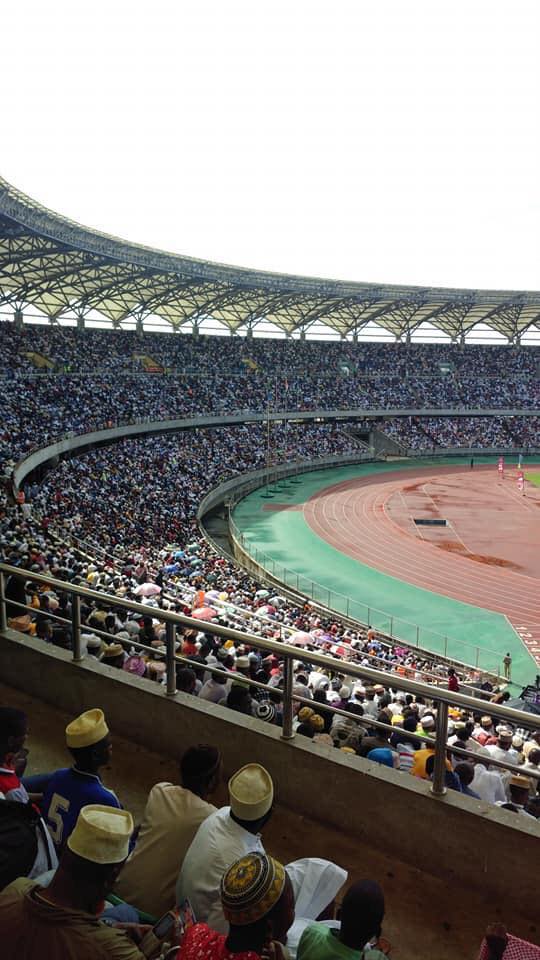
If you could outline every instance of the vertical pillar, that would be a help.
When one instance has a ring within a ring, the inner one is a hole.
[[[23,319],[23,311],[21,307],[16,307],[14,311],[14,315],[13,316],[15,325],[17,329],[22,329],[24,320]]]
[[[432,794],[436,796],[443,796],[446,792],[445,780],[446,760],[447,731],[448,717],[448,707],[446,703],[439,702],[437,711],[435,757],[434,762],[433,780],[431,790]]]
[[[166,692],[167,696],[176,696],[176,672],[175,649],[176,628],[174,623],[166,622]]]
[[[5,575],[0,571],[0,630],[4,632],[7,628],[7,616],[5,598]]]
[[[292,694],[293,688],[293,661],[288,655],[285,659],[284,670],[283,701],[283,714],[282,739],[289,740],[294,738],[293,725],[293,698]]]
[[[80,609],[80,596],[73,593],[71,598],[72,610],[72,639],[73,659],[75,662],[79,662],[83,660],[81,649],[81,632]]]

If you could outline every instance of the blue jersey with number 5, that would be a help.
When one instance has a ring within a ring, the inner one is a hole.
[[[65,768],[54,773],[43,796],[42,812],[57,851],[61,851],[74,828],[81,808],[90,804],[98,804],[118,808],[122,807],[114,792],[104,786],[98,775],[82,772],[72,768]]]

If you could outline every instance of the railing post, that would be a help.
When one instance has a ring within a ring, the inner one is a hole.
[[[166,622],[166,696],[176,696],[176,674],[175,645],[176,631],[174,623]]]
[[[349,609],[350,603],[350,599],[347,595],[346,602],[346,615],[349,616]]]
[[[284,665],[283,705],[282,739],[289,740],[294,739],[293,724],[293,699],[292,695],[293,685],[293,662],[290,657],[286,657]]]
[[[447,654],[447,640],[448,640],[447,636],[445,636],[444,641],[444,655],[446,658]]]
[[[476,656],[475,665],[478,669],[479,663],[479,647],[476,647]]]
[[[435,735],[436,739],[433,778],[431,789],[432,794],[436,796],[443,796],[446,792],[445,780],[446,764],[447,735],[448,715],[448,707],[446,703],[438,702],[437,715]]]
[[[5,576],[3,572],[0,572],[0,630],[5,631],[7,628],[7,615],[5,597]]]
[[[394,637],[393,636],[393,616],[391,616],[390,619],[390,638]]]
[[[72,594],[71,600],[72,612],[71,616],[72,628],[72,639],[73,659],[75,662],[79,662],[83,660],[81,648],[81,631],[80,608],[80,597],[76,594]]]
[[[419,645],[419,634],[420,628],[418,624],[416,627],[416,646],[418,649]]]

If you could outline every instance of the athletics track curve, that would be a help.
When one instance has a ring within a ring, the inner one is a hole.
[[[395,500],[408,491],[427,487],[430,482],[448,478],[463,484],[471,496],[476,485],[503,499],[501,509],[507,514],[516,511],[529,511],[520,518],[522,536],[530,536],[529,555],[539,558],[540,492],[530,488],[525,499],[517,495],[514,477],[507,477],[501,487],[494,467],[479,467],[473,472],[460,466],[423,469],[416,471],[404,470],[355,478],[317,491],[303,506],[305,520],[316,535],[339,551],[381,572],[432,592],[505,615],[521,638],[530,654],[540,665],[540,579],[535,568],[527,572],[517,563],[479,555],[467,549],[467,516],[462,510],[459,533],[450,525],[449,537],[454,537],[459,553],[450,552],[448,540],[445,548],[421,539],[405,499],[401,513],[395,510]],[[437,516],[444,512],[444,497],[441,502],[429,508],[428,514]],[[497,552],[496,530],[493,535],[493,553]],[[479,526],[477,515],[470,526]]]

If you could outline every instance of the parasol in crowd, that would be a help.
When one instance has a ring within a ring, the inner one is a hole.
[[[134,593],[138,596],[150,597],[157,595],[161,593],[161,587],[154,583],[150,582],[147,582],[142,584],[135,588]]]
[[[200,607],[193,611],[191,615],[195,619],[208,621],[213,619],[217,616],[217,612],[213,608],[209,607]]]
[[[296,631],[290,638],[290,643],[297,646],[304,646],[313,642],[313,638],[310,634],[303,631]]]

